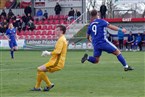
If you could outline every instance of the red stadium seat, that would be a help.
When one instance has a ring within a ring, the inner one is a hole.
[[[34,20],[34,24],[37,24],[37,22],[38,21]]]
[[[60,20],[60,24],[65,24],[65,20]]]
[[[24,31],[22,29],[21,32],[20,31],[19,35],[24,35]]]
[[[56,26],[57,25],[53,25],[51,29],[51,30],[55,30]]]
[[[54,35],[52,35],[52,39],[56,39],[56,36]]]
[[[34,33],[37,35],[41,35],[41,31],[39,30],[38,30]]]
[[[39,26],[36,26],[36,30],[40,30],[41,29],[41,25],[37,25]]]
[[[41,36],[40,35],[36,35],[36,38],[34,39],[41,39]]]
[[[46,20],[45,19],[44,24],[49,24],[48,20]]]
[[[55,29],[53,32],[53,35],[56,35]]]
[[[25,35],[25,39],[29,39],[30,37],[30,35]]]
[[[42,30],[47,30],[47,25],[43,25],[42,28]]]
[[[30,30],[26,30],[25,33],[25,35],[32,35],[34,33]]]
[[[47,36],[46,35],[42,35],[41,38],[42,39],[47,39]]]
[[[43,30],[41,34],[43,35],[46,35],[47,33],[47,31],[45,30],[44,31]]]
[[[53,19],[53,15],[49,15],[48,19],[51,20]]]
[[[47,39],[52,39],[52,35],[47,35]]]
[[[58,14],[57,16],[56,14],[53,18],[54,20],[58,20],[59,18]]]
[[[49,24],[54,24],[53,20],[49,20]]]
[[[55,24],[59,24],[59,20],[55,20],[54,23]]]
[[[29,39],[35,39],[35,35],[31,35]]]
[[[61,19],[65,19],[65,16],[64,15],[60,15],[59,19],[60,18]]]
[[[43,24],[43,23],[40,19],[37,24],[39,25]]]
[[[54,33],[51,29],[49,32],[48,30],[49,35],[54,35]]]
[[[47,28],[47,30],[52,30],[52,25],[49,25]]]

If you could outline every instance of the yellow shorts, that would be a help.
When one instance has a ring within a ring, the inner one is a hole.
[[[50,73],[61,70],[63,68],[61,68],[57,65],[61,63],[57,62],[60,60],[49,60],[49,62],[48,62],[45,64],[44,64],[46,67],[49,73],[50,71]]]

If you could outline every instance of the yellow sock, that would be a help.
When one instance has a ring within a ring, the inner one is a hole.
[[[46,83],[48,88],[49,87],[51,86],[51,83],[47,76],[45,72],[41,72],[42,81],[43,79]]]
[[[41,71],[38,71],[37,74],[37,81],[35,87],[36,88],[40,88],[41,82],[42,82]]]

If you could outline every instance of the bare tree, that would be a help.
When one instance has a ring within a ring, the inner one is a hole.
[[[142,15],[142,18],[145,18],[145,9],[144,7],[144,11]],[[143,3],[144,5],[145,7],[145,3]]]
[[[137,17],[135,16],[140,17],[145,17],[145,2],[135,3],[129,4],[125,3],[127,4],[118,4],[113,2],[113,0],[87,0],[87,8],[88,12],[93,8],[97,9],[98,11],[101,5],[100,1],[101,2],[104,2],[107,7],[107,18],[120,17],[124,16],[128,16],[129,15],[131,17]],[[125,8],[118,5],[126,6],[128,9]],[[141,8],[144,7],[144,10]],[[143,7],[140,7],[141,6]]]
[[[90,11],[93,7],[94,10],[96,6],[96,0],[87,0],[87,4],[86,9],[87,7],[87,14],[89,20],[90,18]]]

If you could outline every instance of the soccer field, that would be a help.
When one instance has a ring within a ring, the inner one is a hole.
[[[123,54],[127,61],[129,65],[130,65],[135,68],[135,69],[136,70],[127,72],[123,71],[122,65],[119,63],[116,57],[110,54],[104,53],[102,54],[101,59],[99,64],[92,64],[88,62],[84,63],[86,64],[81,64],[80,60],[84,53],[84,51],[68,51],[67,56],[66,65],[65,63],[65,68],[62,70],[51,74],[47,73],[50,79],[55,85],[53,89],[48,92],[38,92],[28,91],[35,86],[37,67],[43,64],[49,60],[49,57],[41,57],[41,51],[19,51],[15,53],[15,58],[14,60],[10,59],[9,51],[0,51],[0,93],[1,97],[145,97],[145,91],[144,86],[145,88],[144,74],[145,52],[123,52]],[[89,51],[88,54],[92,56],[92,51]],[[46,83],[42,82],[42,87],[44,87]]]

